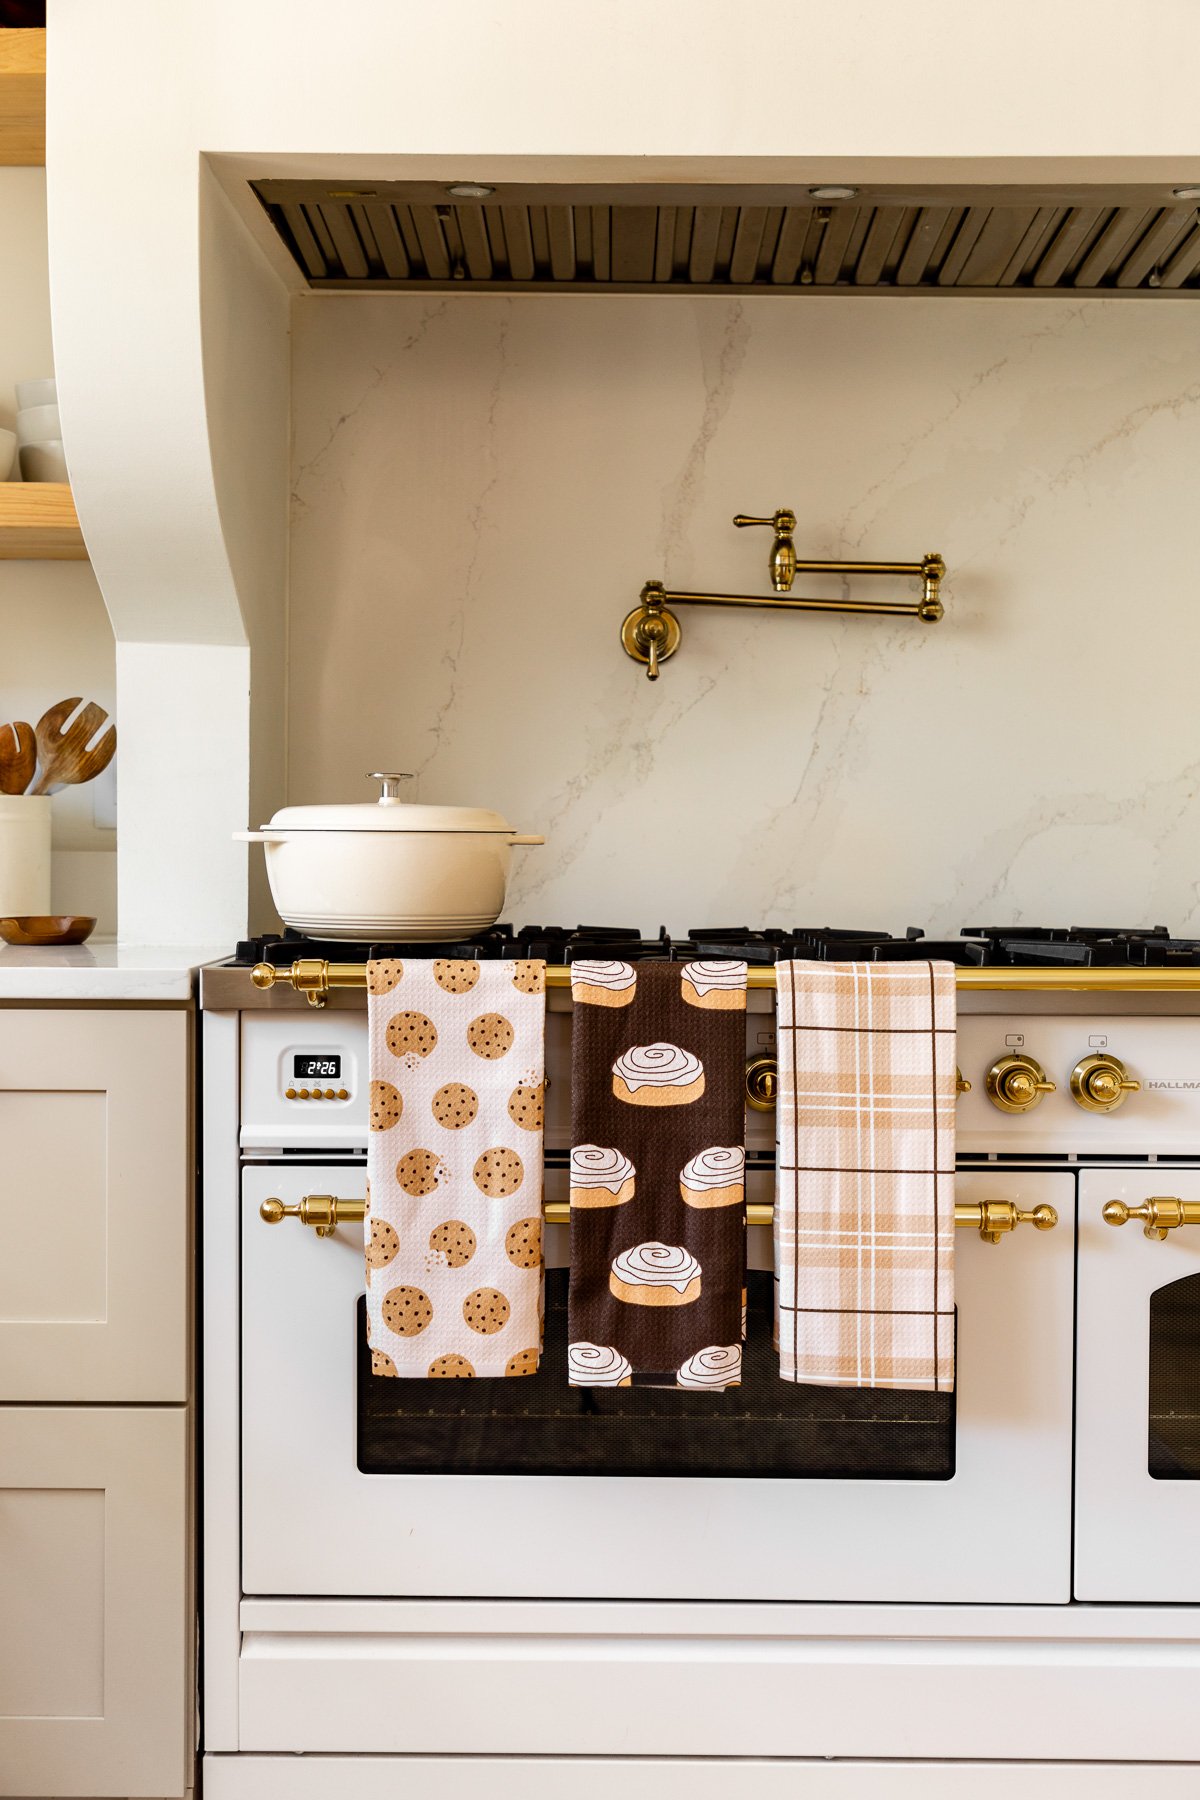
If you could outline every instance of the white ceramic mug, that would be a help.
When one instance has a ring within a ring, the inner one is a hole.
[[[48,796],[13,796],[0,794],[0,916],[46,916],[51,910],[51,801]]]

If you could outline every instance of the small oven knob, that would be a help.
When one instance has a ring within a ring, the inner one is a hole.
[[[1046,1079],[1043,1069],[1033,1058],[1023,1055],[1009,1055],[999,1059],[989,1068],[985,1080],[985,1087],[989,1098],[998,1109],[1013,1113],[1024,1113],[1039,1104],[1043,1094],[1055,1092],[1055,1083]]]
[[[1070,1081],[1071,1095],[1080,1107],[1095,1112],[1110,1112],[1122,1104],[1127,1093],[1140,1091],[1140,1082],[1129,1078],[1122,1062],[1113,1056],[1096,1054],[1083,1058],[1072,1071]]]

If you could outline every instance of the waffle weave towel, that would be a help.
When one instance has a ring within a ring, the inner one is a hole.
[[[955,975],[950,963],[778,963],[777,1191],[774,1220],[781,1378],[820,1385],[949,1390],[954,1380],[954,1194],[956,1082]]]
[[[744,1083],[746,964],[732,961],[638,963],[578,961],[572,965],[573,1019],[569,1375],[572,1386],[664,1386],[717,1390],[740,1382],[744,1257]]]
[[[367,965],[371,1110],[365,1238],[368,1332],[375,1375],[405,1377],[524,1376],[536,1372],[541,1344],[545,964],[531,961],[380,960]]]

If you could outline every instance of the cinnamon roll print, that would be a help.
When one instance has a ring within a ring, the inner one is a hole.
[[[612,1262],[609,1279],[610,1290],[615,1298],[630,1304],[649,1306],[678,1306],[690,1304],[700,1297],[702,1282],[701,1264],[685,1247],[650,1241],[621,1252]]]
[[[568,1345],[568,1368],[569,1386],[630,1387],[632,1370],[628,1359],[612,1347],[581,1341]]]
[[[573,1148],[570,1159],[570,1203],[572,1207],[612,1207],[626,1204],[634,1197],[636,1172],[632,1161],[619,1150],[587,1144]]]
[[[583,959],[572,963],[572,1002],[609,1007],[624,1007],[633,1003],[636,994],[637,978],[635,969],[627,962]]]
[[[713,1345],[699,1350],[678,1369],[677,1385],[684,1388],[719,1389],[740,1384],[742,1357],[741,1344],[723,1346]]]
[[[633,1046],[617,1058],[612,1066],[612,1087],[616,1098],[632,1105],[668,1106],[688,1104],[700,1098],[705,1090],[705,1077],[703,1064],[698,1057],[674,1044],[658,1042],[650,1044]]]
[[[680,1171],[680,1195],[685,1204],[695,1208],[710,1208],[740,1204],[744,1198],[745,1151],[739,1146],[713,1146],[698,1153]]]
[[[744,961],[722,960],[701,960],[684,964],[681,973],[681,994],[685,1002],[696,1007],[714,1010],[745,1010],[748,968]]]

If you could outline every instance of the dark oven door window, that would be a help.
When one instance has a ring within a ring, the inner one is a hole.
[[[769,1271],[749,1271],[742,1383],[717,1394],[654,1387],[572,1388],[567,1381],[567,1269],[547,1269],[544,1351],[538,1373],[528,1378],[481,1381],[421,1381],[372,1376],[365,1331],[365,1300],[360,1299],[353,1324],[357,1346],[357,1448],[359,1470],[367,1474],[705,1476],[949,1480],[955,1472],[954,1395],[814,1387],[782,1382],[772,1341],[774,1279]]]

